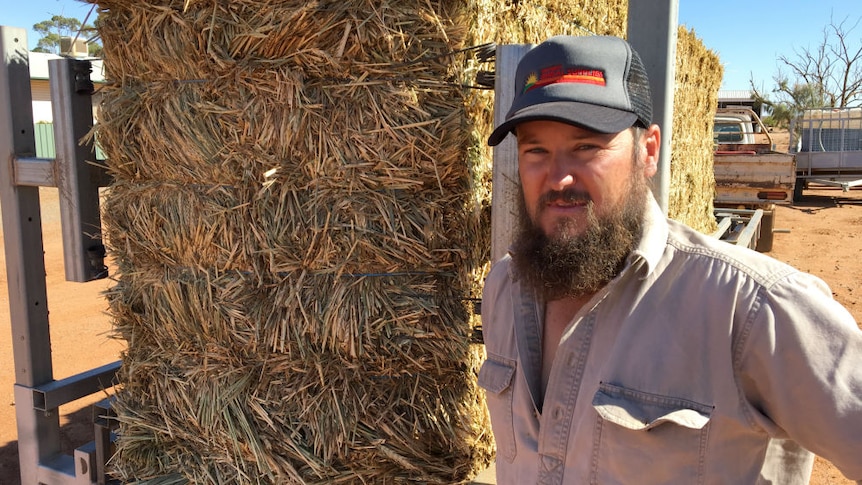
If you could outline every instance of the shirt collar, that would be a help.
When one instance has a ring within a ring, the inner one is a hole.
[[[650,191],[647,201],[644,218],[643,233],[639,242],[627,259],[627,266],[637,268],[641,278],[645,277],[655,270],[665,250],[669,232],[667,219]]]

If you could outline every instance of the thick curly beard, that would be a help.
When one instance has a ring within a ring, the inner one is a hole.
[[[572,220],[563,221],[556,232],[556,236],[548,237],[541,228],[536,226],[527,214],[523,202],[520,204],[521,226],[513,246],[512,258],[516,274],[525,286],[531,287],[547,301],[568,297],[579,297],[594,293],[611,281],[622,269],[628,256],[639,241],[643,231],[648,185],[640,174],[632,176],[629,190],[620,207],[601,217],[596,215],[591,200],[587,205],[587,227],[579,234],[575,234]]]

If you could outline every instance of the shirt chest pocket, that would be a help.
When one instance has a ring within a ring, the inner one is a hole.
[[[497,451],[497,456],[512,462],[516,454],[513,414],[513,381],[516,369],[516,363],[511,360],[489,354],[487,359],[480,369],[477,379],[479,386],[486,390],[486,402],[492,421],[492,428],[496,443]]]
[[[705,457],[712,407],[684,399],[647,393],[609,384],[602,383],[591,404],[598,415],[595,430],[596,436],[593,463],[598,464],[592,473],[599,483],[703,483],[704,478],[703,465]]]

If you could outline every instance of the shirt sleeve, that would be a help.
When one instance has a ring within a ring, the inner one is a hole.
[[[862,331],[850,313],[833,299],[828,286],[820,279],[805,273],[792,273],[773,284],[763,288],[745,317],[743,338],[736,352],[734,361],[742,395],[749,402],[752,419],[774,437],[790,438],[812,452],[829,460],[849,479],[862,481],[862,393]]]

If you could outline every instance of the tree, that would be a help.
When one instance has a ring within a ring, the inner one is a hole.
[[[851,24],[848,17],[836,24],[833,20],[823,30],[822,42],[813,49],[805,48],[794,50],[795,57],[781,56],[777,60],[789,71],[789,75],[781,70],[773,78],[776,84],[771,97],[757,90],[752,78],[751,84],[755,99],[761,101],[771,113],[774,122],[782,126],[806,109],[826,107],[839,108],[853,106],[862,102],[862,35],[854,40],[852,34],[862,21],[861,17]]]
[[[769,114],[763,121],[770,126],[786,127],[792,119],[801,115],[804,110],[828,106],[827,98],[821,86],[817,84],[810,84],[798,83],[791,85],[787,78],[782,79],[776,79],[777,86],[772,93],[780,93],[780,98],[773,100],[768,99],[763,96],[755,89],[754,94],[755,99],[761,103]]]
[[[60,54],[61,37],[81,38],[85,34],[95,30],[93,26],[89,25],[82,25],[78,19],[57,15],[53,15],[50,20],[45,20],[34,25],[32,29],[41,35],[33,51]],[[93,42],[88,42],[88,54],[94,56],[101,54],[101,46]]]

